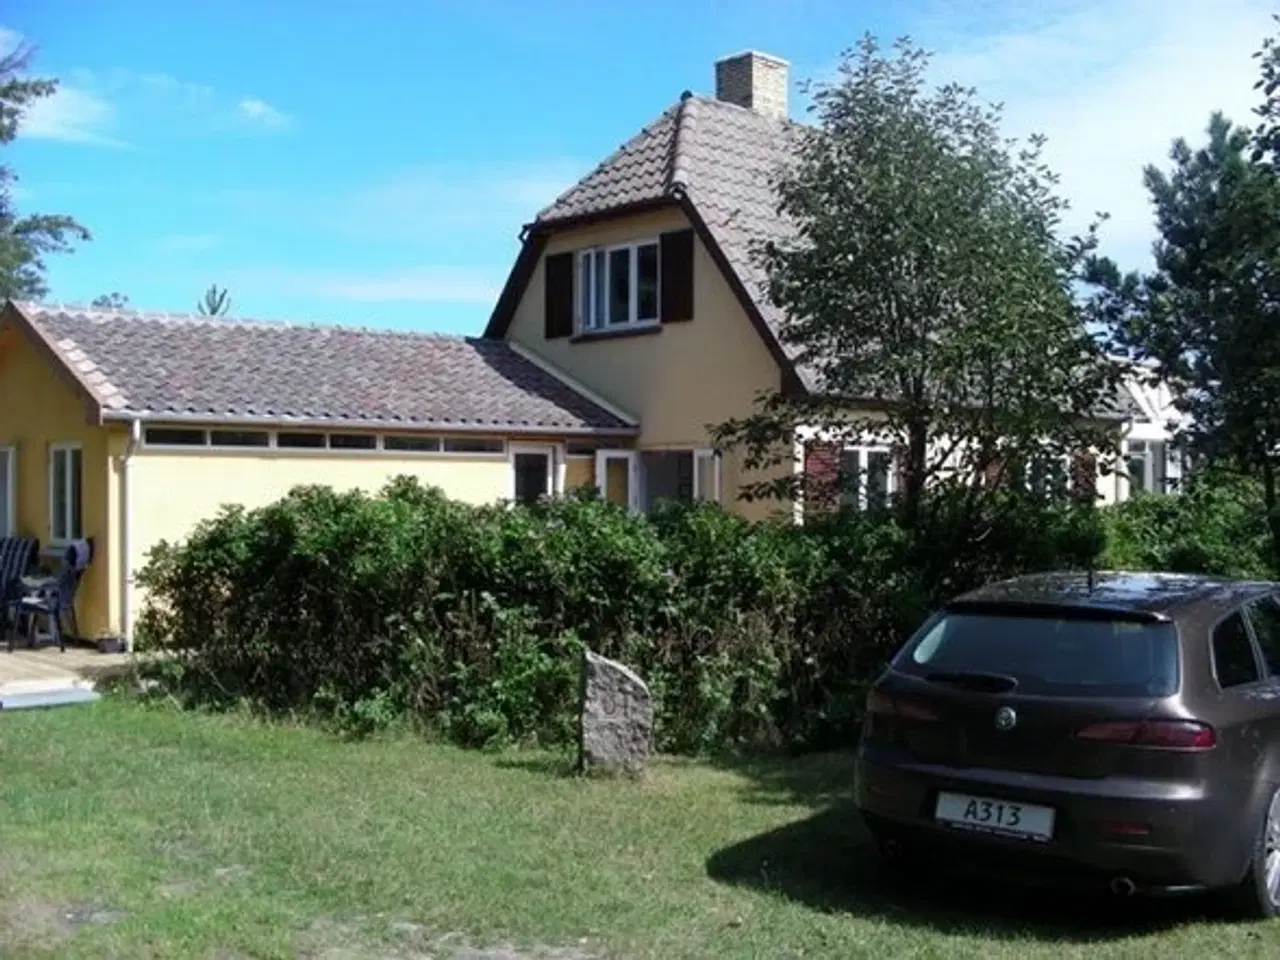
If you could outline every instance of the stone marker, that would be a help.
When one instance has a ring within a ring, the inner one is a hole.
[[[620,771],[639,774],[648,760],[653,723],[651,696],[646,684],[626,666],[588,651],[584,655],[583,669],[579,767],[583,771]]]

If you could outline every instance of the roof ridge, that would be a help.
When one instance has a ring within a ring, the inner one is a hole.
[[[82,317],[92,322],[120,321],[191,326],[229,326],[273,330],[311,330],[327,332],[370,334],[380,336],[465,342],[473,340],[483,340],[482,336],[429,330],[402,330],[393,328],[335,323],[321,321],[277,320],[235,316],[211,316],[193,313],[134,309],[101,309],[61,303],[46,303],[34,301],[15,301],[15,305],[30,319],[38,319],[31,314],[61,314]]]
[[[683,147],[692,136],[696,119],[689,108],[695,98],[691,92],[686,90],[681,95],[674,121],[674,126],[668,167],[667,192],[684,192],[688,185],[688,173]]]

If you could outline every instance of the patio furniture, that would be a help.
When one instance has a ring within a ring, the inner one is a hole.
[[[10,602],[10,608],[16,621],[26,620],[29,646],[36,644],[36,621],[42,617],[47,620],[50,636],[64,653],[66,636],[63,627],[63,618],[69,618],[73,636],[78,638],[79,632],[74,606],[77,587],[92,558],[92,546],[88,540],[71,541],[66,552],[62,568],[54,577],[32,582],[29,592]],[[10,634],[9,649],[13,650],[14,629]]]
[[[12,650],[12,632],[18,626],[11,616],[11,603],[21,599],[25,591],[22,585],[22,579],[35,565],[39,551],[39,541],[34,538],[14,536],[0,538],[0,608],[3,612],[3,618],[0,622],[0,629],[9,634],[9,649]]]

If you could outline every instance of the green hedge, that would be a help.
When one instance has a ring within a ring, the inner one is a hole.
[[[1102,526],[1093,509],[1008,501],[977,517],[954,496],[929,502],[916,531],[904,531],[889,515],[845,516],[799,527],[748,523],[715,506],[667,507],[646,519],[585,493],[536,508],[472,507],[402,477],[375,496],[308,486],[258,510],[226,509],[180,545],[160,544],[139,579],[149,597],[139,625],[139,640],[178,651],[174,673],[182,694],[205,704],[247,703],[270,712],[316,714],[357,732],[407,718],[461,743],[568,742],[575,734],[579,655],[584,645],[636,667],[655,694],[658,748],[683,753],[781,746],[829,745],[851,739],[867,681],[934,604],[957,592],[999,576],[1090,562],[1102,548]]]
[[[1256,481],[1225,473],[1197,473],[1185,490],[1174,496],[1138,496],[1103,512],[1106,528],[1106,548],[1101,562],[1108,568],[1209,574],[1249,578],[1273,578],[1269,532],[1262,490]]]

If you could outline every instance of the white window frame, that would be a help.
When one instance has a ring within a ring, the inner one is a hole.
[[[613,459],[623,460],[627,463],[628,489],[628,509],[639,513],[642,504],[640,484],[640,461],[637,451],[625,449],[599,449],[595,455],[595,476],[596,486],[602,498],[607,496],[607,476],[608,460]]]
[[[889,456],[889,466],[886,482],[886,497],[892,497],[897,491],[897,480],[892,449],[888,445],[866,444],[848,444],[843,447],[841,461],[839,468],[843,470],[843,456],[852,453],[857,455],[858,467],[857,510],[864,511],[868,509],[867,485],[865,479],[868,469],[869,455],[874,454],[883,454]],[[843,488],[843,477],[841,477],[840,504],[845,505],[845,492]]]
[[[1130,498],[1136,492],[1155,494],[1167,492],[1169,483],[1168,442],[1160,440],[1132,439],[1127,441],[1124,454],[1125,474]],[[1132,473],[1129,468],[1132,457],[1136,455],[1134,446],[1140,446],[1143,465],[1141,487],[1135,487]],[[1156,480],[1156,450],[1153,445],[1159,444],[1161,454],[1165,457],[1164,472],[1164,483],[1158,487]]]
[[[1067,453],[1058,453],[1043,456],[1044,461],[1056,460],[1061,468],[1065,479],[1067,491],[1073,490],[1076,479],[1073,475],[1073,468],[1072,457]],[[1031,474],[1035,463],[1028,463],[1023,478],[1023,485],[1028,492],[1035,492],[1032,488],[1032,478]]]
[[[608,246],[598,246],[579,250],[576,255],[575,268],[574,306],[577,330],[581,333],[595,333],[651,327],[660,324],[661,304],[661,250],[658,238],[654,237]],[[608,292],[611,286],[612,254],[621,250],[629,250],[629,303],[627,321],[620,323],[611,323],[608,314]],[[655,317],[639,319],[638,251],[641,247],[654,246],[657,263],[657,285],[655,291]],[[605,299],[602,326],[592,325],[601,291],[594,281],[594,261],[597,254],[604,255],[604,277],[603,286]],[[584,309],[584,292],[590,279],[590,298]]]
[[[386,438],[393,436],[420,436],[400,430],[384,431],[330,431],[303,429],[265,429],[258,427],[220,426],[206,427],[187,427],[180,424],[158,423],[150,426],[160,429],[181,429],[201,433],[204,442],[196,444],[177,444],[149,441],[144,430],[142,444],[145,449],[168,453],[191,453],[197,451],[219,454],[259,456],[268,451],[293,457],[361,457],[501,460],[509,458],[509,441],[489,434],[481,435],[480,439],[497,440],[502,449],[469,452],[443,449],[447,441],[475,439],[469,435],[454,433],[421,434],[422,438],[436,441],[436,450],[399,450],[386,447]],[[221,445],[212,443],[212,433],[224,430],[230,432],[267,433],[267,445]],[[312,433],[324,437],[324,444],[313,447],[280,446],[278,438],[281,433]],[[332,446],[330,438],[335,435],[353,433],[365,436],[372,434],[375,438],[375,446],[371,448]]]
[[[510,481],[508,498],[512,503],[516,503],[517,487],[516,459],[519,454],[546,456],[548,465],[546,488],[544,492],[547,496],[555,496],[562,488],[562,466],[565,459],[555,444],[513,443],[508,445],[508,459],[510,467]]]
[[[5,456],[6,492],[6,501],[4,505],[4,521],[0,526],[0,537],[14,536],[17,528],[16,517],[16,492],[15,487],[17,474],[16,469],[17,447],[12,445],[0,445],[0,455]]]
[[[722,502],[722,485],[721,458],[716,450],[709,448],[695,448],[693,452],[693,498],[695,503],[704,501],[718,503]],[[699,469],[700,461],[710,460],[713,465],[712,470],[714,489],[709,493],[700,489],[700,479],[701,473]]]
[[[76,531],[70,530],[72,518],[75,512],[72,501],[72,493],[80,497],[80,514],[82,526],[84,521],[83,485],[84,471],[84,458],[82,445],[78,443],[60,442],[50,445],[47,472],[49,515],[49,545],[55,547],[65,547],[74,540],[82,538],[84,534],[84,529]],[[76,488],[72,471],[66,470],[65,475],[68,486],[66,493],[66,502],[70,515],[61,518],[65,532],[72,535],[65,537],[57,537],[56,499],[54,483],[55,472],[54,467],[58,455],[68,455],[73,452],[78,452],[80,456],[81,474],[80,489]]]

